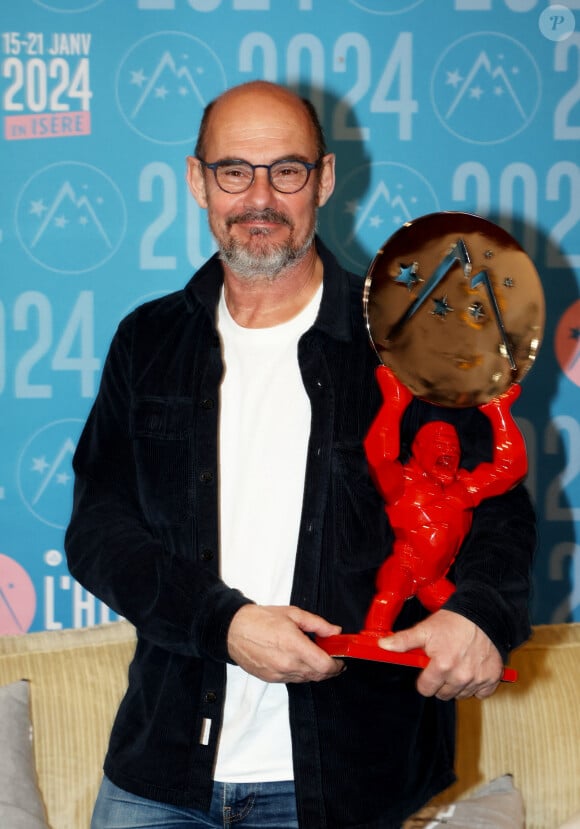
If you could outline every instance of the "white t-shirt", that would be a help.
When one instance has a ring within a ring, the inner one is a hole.
[[[221,577],[228,584],[239,589],[258,604],[289,605],[302,506],[306,458],[311,416],[310,403],[303,385],[297,359],[298,339],[315,321],[322,291],[321,287],[314,298],[300,314],[286,323],[270,328],[242,328],[231,318],[222,294],[218,309],[218,327],[222,340],[225,374],[221,389],[220,432],[220,505]],[[225,710],[214,778],[224,782],[263,782],[293,779],[287,688],[283,683],[267,683],[248,674],[237,666],[228,665]]]

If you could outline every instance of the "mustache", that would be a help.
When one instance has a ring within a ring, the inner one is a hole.
[[[230,216],[226,221],[226,226],[229,228],[236,223],[252,221],[264,221],[282,224],[291,227],[292,223],[286,215],[273,208],[266,208],[262,210],[249,209],[237,214]]]

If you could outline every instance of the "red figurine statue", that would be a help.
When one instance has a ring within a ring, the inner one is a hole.
[[[413,396],[388,367],[380,365],[375,373],[385,401],[366,437],[364,446],[373,479],[385,502],[385,509],[394,532],[393,551],[378,572],[377,591],[366,620],[365,628],[383,633],[390,632],[405,600],[415,595],[431,613],[440,608],[454,591],[454,586],[446,577],[471,526],[472,510],[485,498],[505,492],[522,479],[528,470],[524,439],[509,410],[521,392],[520,384],[512,384],[506,392],[479,407],[491,422],[493,433],[493,460],[489,463],[481,463],[471,472],[460,468],[461,448],[454,426],[442,421],[429,422],[420,428],[413,441],[411,458],[404,464],[400,462],[400,421]]]
[[[385,502],[385,509],[394,533],[394,547],[377,574],[377,591],[360,634],[334,636],[318,643],[332,655],[355,656],[424,667],[428,660],[422,652],[396,654],[378,649],[377,640],[389,635],[405,601],[414,596],[431,612],[440,609],[455,589],[447,575],[471,526],[473,509],[484,499],[507,491],[523,478],[527,471],[527,457],[524,439],[511,414],[511,406],[519,396],[522,387],[514,382],[508,390],[479,407],[491,423],[493,434],[493,457],[490,463],[481,463],[471,471],[460,468],[461,450],[458,436],[452,424],[441,421],[428,422],[419,429],[412,443],[410,461],[403,463],[399,460],[401,419],[413,396],[386,365],[380,365],[375,373],[385,400],[366,437],[364,445],[372,477]],[[515,673],[506,669],[503,679],[513,678]]]

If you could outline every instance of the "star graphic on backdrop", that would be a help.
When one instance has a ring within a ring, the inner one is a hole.
[[[349,214],[354,215],[359,211],[360,207],[356,200],[349,200],[345,204],[344,212]]]
[[[56,479],[57,484],[61,485],[65,485],[69,482],[70,478],[70,475],[66,473],[61,473],[57,474]]]
[[[35,472],[44,473],[49,466],[49,465],[44,456],[37,458],[33,458],[32,465],[32,471]]]
[[[137,70],[139,71],[131,71],[131,75],[130,84],[135,85],[141,87],[147,79],[147,77],[144,73],[142,69]]]
[[[446,84],[453,86],[455,89],[463,79],[462,75],[460,73],[457,69],[452,72],[447,72]]]
[[[31,202],[30,213],[33,215],[42,216],[43,213],[48,209],[44,203],[43,198],[38,200],[34,200]]]
[[[438,298],[433,299],[434,307],[432,314],[441,318],[445,318],[449,312],[454,310],[448,303],[447,297],[445,295],[444,297]]]
[[[54,223],[57,228],[62,229],[63,229],[68,225],[69,221],[65,216],[61,215],[62,216],[55,217]]]
[[[470,98],[473,98],[477,100],[480,100],[483,94],[483,90],[481,87],[477,86],[473,87],[469,90],[469,94]]]
[[[375,228],[379,227],[383,223],[383,219],[379,216],[374,216],[370,218],[369,223],[371,227]]]
[[[155,89],[154,93],[155,97],[164,100],[167,96],[169,94],[167,88],[164,86],[160,86]]]

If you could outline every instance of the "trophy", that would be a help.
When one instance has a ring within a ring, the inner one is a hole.
[[[420,648],[401,654],[380,648],[378,641],[389,636],[405,602],[415,596],[430,613],[441,608],[456,588],[447,575],[471,526],[473,509],[486,498],[506,492],[524,478],[528,470],[525,441],[511,414],[511,406],[520,395],[520,382],[532,365],[540,347],[545,319],[545,303],[540,279],[531,260],[510,233],[480,216],[458,212],[441,212],[423,216],[402,226],[378,251],[366,276],[363,295],[363,309],[371,343],[379,359],[376,375],[384,401],[363,442],[371,475],[383,498],[394,536],[392,551],[378,571],[375,594],[360,633],[317,638],[317,644],[332,656],[351,657],[425,668],[429,659]],[[476,407],[489,419],[492,435],[492,458],[470,469],[461,467],[462,446],[454,426],[444,419],[428,421],[415,434],[408,459],[401,460],[400,423],[414,395],[442,409]],[[504,668],[503,681],[516,681],[514,669]]]

